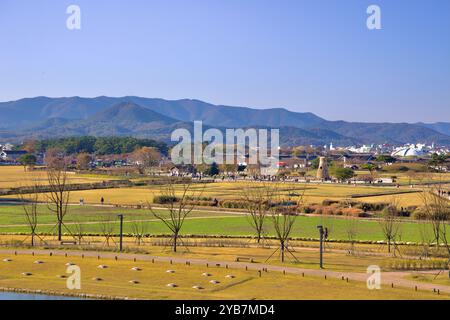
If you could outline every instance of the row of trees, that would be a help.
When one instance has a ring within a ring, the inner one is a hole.
[[[256,240],[259,245],[263,239],[267,231],[267,223],[271,224],[275,233],[275,238],[279,244],[280,260],[285,262],[286,251],[289,252],[288,243],[298,214],[302,206],[302,202],[305,189],[303,187],[295,188],[287,188],[283,185],[279,185],[271,183],[255,184],[246,186],[243,190],[242,200],[245,202],[249,223],[256,235]]]
[[[39,152],[43,153],[50,149],[57,149],[68,155],[83,153],[102,155],[113,154],[123,154],[132,152],[143,147],[153,147],[163,154],[167,154],[168,150],[168,147],[166,143],[150,139],[140,139],[132,137],[101,137],[84,136],[80,137],[74,137],[40,140],[29,140],[24,143],[23,149],[31,153]]]
[[[273,184],[268,183],[259,185],[249,186],[243,189],[243,196],[242,200],[246,203],[246,210],[248,214],[249,222],[256,234],[256,242],[260,244],[266,232],[266,223],[271,223],[275,232],[275,236],[279,244],[280,257],[281,261],[285,261],[286,251],[289,251],[288,244],[296,218],[300,208],[304,190],[288,190],[287,194],[282,192],[281,188]],[[151,206],[150,204],[150,209],[154,217],[161,221],[170,231],[172,235],[171,242],[173,250],[176,253],[181,236],[181,230],[187,217],[193,210],[195,206],[191,200],[201,197],[204,188],[200,188],[190,183],[176,184],[169,182],[161,188],[161,197],[167,198],[166,205],[167,213]]]
[[[129,156],[129,160],[133,161],[141,174],[145,172],[147,169],[152,168],[158,165],[162,157],[161,153],[157,148],[144,146],[133,151]],[[60,162],[63,159],[65,166],[71,166],[72,158],[69,154],[69,157],[64,150],[56,148],[47,148],[45,155],[45,164],[50,167],[54,166],[54,161]],[[95,158],[92,154],[85,152],[81,152],[76,155],[76,169],[85,170],[91,168],[91,163]],[[18,161],[24,166],[24,170],[34,167],[37,161],[36,155],[31,154],[26,154],[21,156]]]

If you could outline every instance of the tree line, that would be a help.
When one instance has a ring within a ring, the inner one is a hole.
[[[72,154],[85,153],[102,155],[111,154],[119,154],[130,153],[143,147],[152,147],[157,149],[163,154],[167,155],[168,151],[168,147],[166,143],[150,139],[142,139],[131,137],[104,137],[82,136],[80,137],[73,137],[49,139],[36,141],[30,141],[24,144],[25,147],[30,148],[31,147],[26,145],[31,145],[35,152],[44,152],[49,149],[56,149],[60,150],[66,154]]]

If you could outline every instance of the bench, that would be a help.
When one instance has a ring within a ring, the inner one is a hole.
[[[236,257],[236,260],[234,261],[238,262],[247,261],[251,263],[255,263],[254,262],[253,258],[249,257]]]
[[[60,244],[63,245],[77,245],[77,242],[75,241],[61,241]]]

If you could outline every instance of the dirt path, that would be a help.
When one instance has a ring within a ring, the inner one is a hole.
[[[212,267],[225,267],[238,269],[261,270],[264,268],[269,272],[284,272],[293,274],[318,277],[322,278],[326,277],[338,279],[349,279],[349,281],[357,281],[366,282],[368,277],[366,273],[332,271],[308,269],[292,267],[277,266],[265,264],[259,264],[202,259],[175,257],[165,257],[149,255],[105,252],[82,251],[35,250],[8,250],[0,249],[0,254],[13,256],[16,254],[31,255],[32,253],[40,255],[49,255],[51,251],[52,254],[62,256],[67,253],[68,257],[73,256],[79,257],[83,254],[86,257],[98,257],[110,259],[115,259],[116,256],[119,259],[142,261],[153,261],[184,264],[188,261],[192,264],[197,265],[208,265]],[[406,272],[382,272],[381,277],[382,284],[389,286],[409,288],[414,291],[415,287],[419,290],[428,291],[438,290],[441,292],[450,294],[450,286],[415,281],[404,278],[412,273]]]

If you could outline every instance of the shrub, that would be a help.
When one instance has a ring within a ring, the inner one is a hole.
[[[359,202],[351,200],[352,199],[346,199],[344,200],[340,200],[339,202],[339,206],[344,208],[347,207],[351,206],[353,207],[358,205],[359,203]]]
[[[322,214],[325,215],[333,215],[334,213],[334,212],[333,208],[328,206],[329,207],[324,207],[322,210]]]
[[[401,207],[401,209],[398,213],[400,216],[405,217],[410,217],[417,208],[417,206],[409,206],[407,207]]]
[[[326,199],[322,201],[322,205],[327,206],[329,206],[333,204],[337,204],[340,202],[336,200]]]
[[[308,209],[308,213],[310,213],[314,212],[315,214],[332,215],[342,215],[342,209],[339,207],[335,205],[329,206],[316,205],[314,206],[309,206]]]
[[[315,209],[313,206],[304,206],[302,209],[302,210],[305,214],[309,214],[314,213]]]
[[[418,207],[413,211],[412,216],[414,219],[419,220],[425,220],[427,218],[427,214],[425,208],[421,206],[422,207]]]
[[[212,197],[202,196],[197,197],[191,196],[186,196],[186,199],[188,200],[207,201],[212,201],[213,199]]]
[[[358,208],[343,208],[342,210],[342,214],[349,216],[356,217],[367,217],[368,215],[362,209]]]
[[[417,206],[406,206],[408,207],[404,208],[405,210],[412,213],[413,212],[419,207]]]
[[[155,196],[153,200],[153,203],[160,204],[166,204],[176,202],[179,200],[177,197],[173,196],[159,195],[161,196]]]
[[[247,202],[234,200],[224,200],[219,203],[220,206],[224,208],[243,209],[247,208]]]
[[[369,203],[364,202],[360,203],[357,203],[355,207],[361,209],[366,212],[369,211],[381,211],[390,205],[387,203],[382,202],[374,203]]]
[[[396,217],[400,216],[400,212],[396,206],[392,205],[391,205],[382,210],[381,215],[384,217]]]
[[[198,206],[215,206],[215,202],[214,201],[200,200],[187,200],[186,203],[191,205]]]

